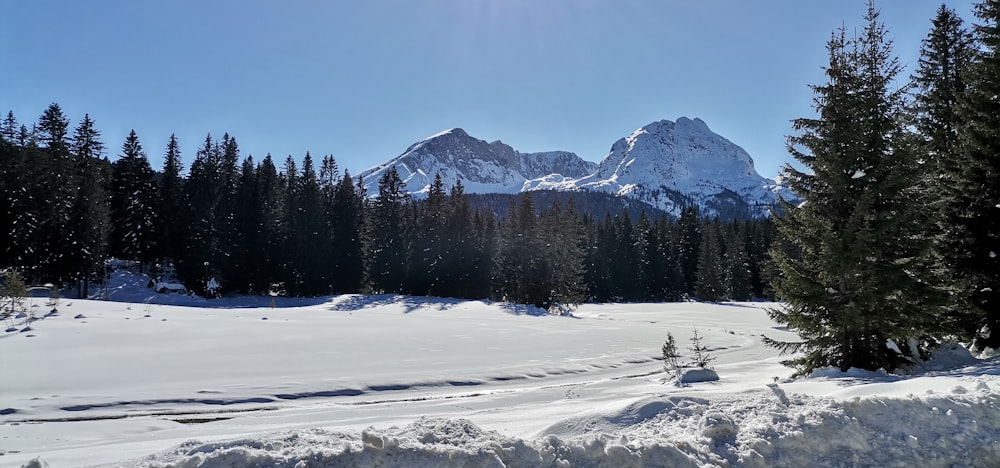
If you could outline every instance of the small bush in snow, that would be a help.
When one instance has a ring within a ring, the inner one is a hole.
[[[21,276],[16,270],[11,269],[2,272],[2,284],[0,284],[0,318],[11,320],[21,313],[27,313],[26,303],[28,292],[28,288]]]
[[[698,333],[697,329],[695,327],[691,341],[691,345],[689,349],[694,355],[691,365],[706,369],[707,369],[709,364],[717,358],[709,354],[709,348],[702,343],[702,338]]]
[[[680,360],[681,356],[677,349],[675,340],[671,333],[668,332],[668,336],[662,347],[662,350],[664,362],[664,369],[668,376],[672,374],[677,382],[680,383]]]

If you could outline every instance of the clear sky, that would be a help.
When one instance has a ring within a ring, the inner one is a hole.
[[[697,117],[751,154],[761,175],[773,177],[789,159],[784,146],[791,119],[812,115],[809,85],[823,83],[821,68],[826,62],[825,42],[838,26],[859,27],[866,7],[865,0],[806,1],[802,0],[193,0],[150,1],[138,0],[0,0],[0,112],[13,111],[20,122],[31,125],[51,102],[59,103],[74,125],[88,112],[103,134],[108,156],[115,159],[129,130],[135,128],[154,167],[159,169],[169,134],[178,134],[186,169],[207,132],[218,138],[227,132],[236,137],[243,155],[301,158],[308,149],[316,158],[329,153],[354,174],[402,153],[412,143],[451,127],[462,127],[474,137],[490,141],[500,139],[522,152],[568,150],[588,160],[601,161],[616,140],[655,120]],[[877,5],[895,41],[896,51],[910,74],[941,0],[878,0]],[[944,1],[971,24],[973,0]]]

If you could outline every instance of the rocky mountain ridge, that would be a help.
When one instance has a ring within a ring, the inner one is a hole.
[[[740,147],[710,130],[704,120],[681,117],[677,121],[663,120],[651,123],[616,141],[607,156],[598,164],[584,160],[573,153],[560,151],[536,153],[521,153],[500,141],[488,142],[474,138],[459,128],[450,129],[413,144],[400,155],[361,174],[370,195],[377,194],[378,180],[387,169],[396,167],[407,191],[417,197],[426,192],[436,173],[440,174],[447,187],[460,180],[468,193],[516,193],[535,190],[596,191],[642,202],[677,216],[685,206],[697,205],[703,213],[728,218],[765,217],[780,195],[792,199],[792,194],[775,180],[760,176],[755,170],[751,156]]]

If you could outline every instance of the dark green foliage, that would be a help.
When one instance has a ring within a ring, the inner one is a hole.
[[[154,245],[157,239],[155,231],[155,220],[157,203],[157,194],[153,172],[136,134],[133,129],[123,144],[120,158],[112,164],[111,193],[111,252],[114,257],[143,262],[151,262],[155,257]]]
[[[78,296],[85,297],[89,296],[89,283],[100,280],[99,272],[103,271],[102,264],[108,253],[108,242],[111,226],[111,209],[109,203],[109,196],[106,189],[109,181],[110,166],[107,160],[103,158],[104,146],[99,134],[88,114],[75,129],[71,145],[71,150],[75,160],[77,187],[76,198],[70,212],[71,216],[68,226],[69,232],[67,242],[76,247],[69,251],[69,266],[74,273],[73,277],[78,283]]]
[[[679,371],[682,366],[680,362],[681,355],[680,355],[674,338],[671,333],[668,332],[667,338],[662,346],[662,351],[664,371],[671,377],[675,379],[678,385],[680,382],[680,378]]]
[[[960,107],[957,158],[957,164],[945,168],[948,176],[955,184],[954,194],[948,201],[943,224],[950,226],[949,235],[944,248],[962,300],[969,308],[971,314],[959,316],[966,335],[974,340],[976,347],[1000,347],[1000,97],[1000,1],[984,0],[976,6],[975,13],[979,21],[974,30],[980,49],[968,73],[966,90]]]
[[[394,167],[384,173],[379,182],[379,194],[373,202],[368,227],[369,242],[366,246],[366,253],[369,263],[367,267],[368,284],[371,291],[377,293],[402,292],[404,287],[406,261],[409,248],[403,225],[404,219],[404,210],[409,201],[409,196],[404,190],[403,183]]]
[[[780,231],[793,250],[774,252],[782,274],[774,285],[785,306],[771,311],[772,318],[800,334],[803,343],[770,343],[785,351],[801,351],[805,354],[793,361],[801,374],[823,366],[891,370],[909,361],[886,343],[892,341],[905,349],[904,343],[934,338],[940,298],[929,283],[929,244],[923,237],[917,191],[916,163],[918,156],[912,137],[907,132],[905,90],[891,88],[900,70],[877,12],[870,3],[864,30],[849,40],[842,29],[828,43],[830,62],[826,70],[828,84],[813,86],[818,117],[794,120],[794,127],[802,134],[789,138],[789,151],[809,171],[805,172],[786,165],[785,174],[788,184],[804,202],[796,207],[784,202],[784,217],[777,222]]]
[[[725,278],[728,265],[723,263],[722,248],[719,237],[719,228],[717,223],[711,223],[704,226],[702,230],[702,240],[699,250],[695,288],[695,295],[699,300],[712,302],[721,300],[728,297]]]
[[[0,320],[6,320],[14,317],[19,313],[24,312],[27,308],[26,306],[28,291],[27,285],[19,272],[14,269],[6,269],[0,275]]]
[[[183,229],[185,217],[184,206],[184,181],[181,175],[183,169],[179,145],[175,135],[171,134],[167,146],[164,158],[163,168],[158,185],[158,201],[156,222],[157,244],[157,257],[165,259],[169,262],[176,261],[183,251]]]
[[[336,187],[331,206],[331,215],[333,239],[332,254],[333,275],[331,279],[333,293],[358,293],[362,291],[364,274],[363,244],[364,208],[365,200],[356,192],[350,175],[345,171],[344,176]]]

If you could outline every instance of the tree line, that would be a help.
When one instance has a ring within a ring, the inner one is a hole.
[[[844,27],[834,32],[827,44],[826,83],[813,86],[815,116],[793,121],[798,134],[789,138],[789,151],[804,168],[785,167],[785,180],[802,201],[783,204],[784,216],[776,221],[780,234],[773,253],[780,273],[772,284],[785,306],[770,311],[773,318],[798,333],[802,341],[770,343],[799,356],[789,362],[804,374],[823,366],[890,370],[925,359],[930,348],[944,340],[959,339],[981,349],[1000,346],[1000,170],[1000,1],[984,0],[975,5],[976,24],[970,32],[956,12],[942,5],[922,46],[917,69],[909,81],[902,77],[903,67],[892,53],[892,43],[873,3],[869,2],[864,27],[850,35]]]
[[[548,206],[536,207],[531,193],[519,196],[504,210],[474,208],[461,183],[445,188],[438,177],[419,201],[406,193],[398,172],[389,169],[378,181],[378,193],[371,194],[329,155],[316,162],[308,152],[300,162],[289,155],[279,168],[270,154],[257,162],[252,156],[242,157],[236,138],[226,134],[219,140],[206,136],[185,174],[179,142],[172,134],[165,149],[162,169],[154,170],[135,131],[125,138],[117,159],[110,161],[93,120],[86,114],[73,131],[59,104],[51,104],[31,127],[19,123],[11,111],[0,126],[0,192],[5,202],[0,212],[1,266],[21,270],[31,281],[76,285],[83,297],[106,278],[105,261],[110,258],[136,260],[151,277],[171,268],[188,288],[200,294],[225,293],[313,296],[346,293],[394,293],[513,301],[550,309],[587,301],[661,301],[697,297],[705,300],[748,299],[769,294],[766,254],[775,230],[770,220],[722,221],[703,218],[691,207],[677,219],[641,214],[634,220],[627,209],[598,218],[554,197]],[[220,288],[209,292],[210,279]]]

